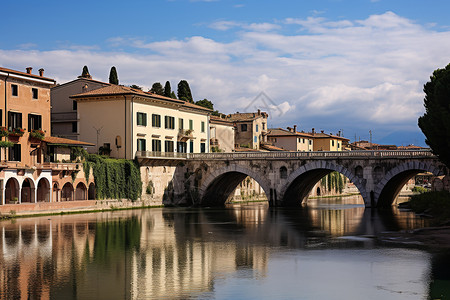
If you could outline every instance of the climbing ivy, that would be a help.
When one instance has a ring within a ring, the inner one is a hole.
[[[96,189],[96,199],[129,199],[133,201],[137,200],[140,196],[142,191],[142,183],[140,175],[139,166],[134,162],[130,160],[106,158],[95,154],[86,155],[86,160],[83,164],[83,168],[87,179],[88,179],[90,170],[92,167]]]

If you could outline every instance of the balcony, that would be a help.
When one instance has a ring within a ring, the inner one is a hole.
[[[180,129],[179,130],[177,138],[177,141],[181,142],[185,142],[190,139],[193,139],[193,130],[187,129],[188,130]]]
[[[219,146],[219,142],[218,139],[214,138],[211,138],[210,141],[210,146]]]
[[[82,163],[59,163],[49,162],[46,162],[38,164],[37,162],[36,167],[38,169],[50,169],[54,171],[70,171],[81,170],[82,168]]]

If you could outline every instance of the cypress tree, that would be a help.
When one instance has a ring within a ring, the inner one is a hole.
[[[167,97],[171,98],[171,92],[172,94],[170,82],[168,81],[166,81],[164,88],[164,96]]]
[[[117,72],[115,66],[114,66],[112,67],[111,68],[109,78],[109,83],[113,84],[118,85],[119,83]]]
[[[82,72],[81,77],[86,78],[91,78],[91,77],[89,73],[88,67],[85,65],[83,68]]]
[[[156,82],[152,85],[152,87],[150,91],[155,94],[162,95],[164,95],[164,91],[165,92],[161,84],[162,83]]]
[[[174,91],[172,91],[170,95],[171,98],[176,99],[177,99],[177,97]]]
[[[177,93],[178,95],[178,99],[182,100],[187,102],[194,103],[192,95],[188,82],[185,80],[181,80],[178,85],[178,89]]]

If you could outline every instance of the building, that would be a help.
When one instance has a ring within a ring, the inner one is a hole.
[[[128,87],[117,85],[110,85],[105,87],[71,96],[70,98],[77,101],[77,108],[79,119],[79,138],[96,145],[90,152],[101,152],[115,158],[133,159],[137,155],[141,157],[150,156],[176,156],[180,153],[206,153],[210,151],[209,144],[209,115],[212,111],[206,108],[180,100],[170,98]]]
[[[313,151],[344,151],[344,149],[343,144],[348,142],[350,140],[340,136],[340,133],[337,134],[339,135],[327,134],[322,130],[320,133],[315,132],[314,128],[313,128],[311,133],[310,133],[313,138],[314,142],[313,143]]]
[[[233,123],[223,118],[215,116],[210,116],[210,146],[212,152],[233,152],[235,148],[235,127]]]
[[[93,80],[90,75],[81,76],[76,79],[56,86],[51,89],[51,119],[52,135],[58,137],[66,138],[76,140],[78,140],[79,119],[77,113],[77,101],[70,99],[70,96],[98,89],[110,85],[109,83]]]
[[[0,131],[1,140],[0,145],[1,154],[0,173],[0,205],[59,201],[63,198],[69,200],[77,199],[82,200],[88,200],[87,189],[88,184],[85,179],[80,163],[70,163],[70,152],[69,147],[80,146],[86,146],[90,144],[51,137],[50,90],[55,83],[53,79],[44,77],[44,69],[39,69],[39,75],[32,74],[32,68],[30,67],[24,72],[4,68],[0,68]],[[94,183],[91,176],[89,183]],[[74,184],[79,185],[74,188]],[[63,160],[63,164],[59,159]]]
[[[235,136],[235,140],[236,148],[247,148],[259,150],[260,148],[260,144],[267,141],[266,134],[267,136],[267,121],[268,115],[266,112],[262,112],[259,110],[255,113],[239,113],[231,114],[227,115],[226,119],[236,125]]]
[[[277,147],[290,151],[299,151],[304,152],[313,151],[314,140],[312,135],[308,133],[301,132],[297,132],[297,127],[295,124],[293,128],[288,127],[287,130],[280,128],[269,129],[267,134],[267,138],[268,142]]]

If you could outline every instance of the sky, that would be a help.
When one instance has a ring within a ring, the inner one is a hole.
[[[23,71],[30,65],[35,73],[40,68],[45,68],[45,75],[61,83],[76,79],[86,64],[94,79],[108,81],[110,66],[116,66],[120,83],[126,85],[136,84],[148,90],[154,82],[170,82],[175,92],[179,80],[188,80],[195,101],[208,98],[221,113],[249,112],[260,109],[269,113],[269,127],[283,127],[297,125],[298,130],[309,131],[313,128],[329,133],[341,132],[352,141],[370,139],[370,131],[373,143],[425,146],[424,137],[417,125],[417,118],[424,114],[423,99],[423,87],[435,69],[445,67],[450,61],[450,2],[446,0],[421,1],[417,0],[319,0],[312,1],[218,0],[90,1],[16,0],[3,3],[3,28],[0,41],[0,66]]]

